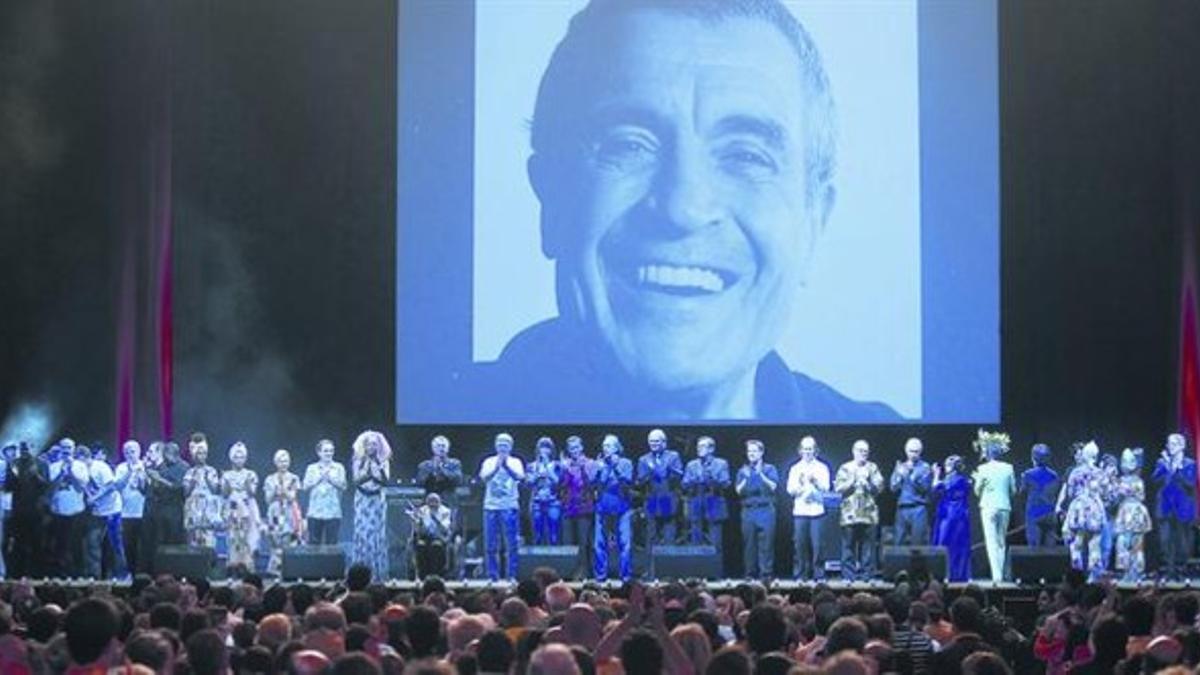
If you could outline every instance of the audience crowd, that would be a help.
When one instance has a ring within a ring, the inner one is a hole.
[[[1043,590],[1036,602],[1009,601],[1009,616],[978,586],[949,591],[935,582],[919,584],[902,579],[884,594],[838,593],[826,587],[802,588],[783,596],[752,582],[718,594],[698,582],[649,586],[633,583],[614,591],[587,585],[577,592],[545,568],[515,586],[451,592],[439,578],[428,578],[415,594],[372,583],[369,567],[354,566],[339,586],[269,585],[252,576],[226,586],[138,576],[130,586],[88,588],[8,582],[0,590],[0,675],[23,673],[313,674],[514,675],[777,675],[808,674],[851,675],[885,673],[945,675],[1193,673],[1200,659],[1200,597],[1195,592],[1148,589],[1136,592],[1074,580]]]

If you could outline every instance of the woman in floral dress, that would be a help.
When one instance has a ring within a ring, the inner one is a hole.
[[[354,508],[355,506],[353,562],[364,564],[371,568],[373,580],[381,582],[388,578],[388,561],[385,500],[382,491],[390,476],[389,464],[391,455],[390,445],[380,432],[368,430],[359,435],[353,446],[352,475],[355,486]]]
[[[941,468],[934,462],[932,490],[939,497],[933,534],[933,545],[946,547],[948,559],[948,575],[950,581],[969,581],[971,570],[971,544],[969,498],[972,493],[972,480],[965,475],[963,460],[959,455],[952,455],[945,460],[945,474],[943,478]]]
[[[268,538],[270,553],[268,572],[274,575],[280,575],[283,552],[285,548],[297,545],[303,540],[304,523],[298,497],[301,486],[300,477],[290,471],[290,454],[287,450],[281,449],[275,453],[273,460],[277,470],[264,480],[264,495],[267,505]]]
[[[1097,464],[1100,448],[1093,442],[1089,442],[1077,452],[1077,465],[1071,470],[1060,494],[1057,511],[1065,514],[1063,526],[1063,536],[1069,547],[1072,566],[1076,569],[1088,572],[1090,581],[1098,579],[1104,571],[1105,564],[1102,554],[1102,534],[1107,518],[1105,503],[1111,492],[1112,486],[1109,474]]]
[[[1116,569],[1124,572],[1123,581],[1137,582],[1143,579],[1145,570],[1144,537],[1152,528],[1151,516],[1145,504],[1145,490],[1144,483],[1139,474],[1143,461],[1144,453],[1141,448],[1126,448],[1121,455],[1121,475],[1117,480],[1115,491],[1120,502],[1113,527],[1116,540]]]
[[[225,519],[228,530],[228,567],[232,570],[239,566],[247,572],[255,572],[254,555],[259,543],[260,519],[256,495],[258,487],[258,476],[245,466],[249,452],[243,442],[237,442],[230,447],[229,454],[232,468],[223,473],[221,482],[222,492],[225,496],[224,509]]]
[[[216,469],[207,464],[208,452],[207,439],[201,434],[194,434],[189,443],[189,449],[193,465],[184,472],[183,481],[185,499],[184,508],[184,525],[189,545],[213,548],[215,544],[215,534],[221,523],[219,489],[219,474]]]

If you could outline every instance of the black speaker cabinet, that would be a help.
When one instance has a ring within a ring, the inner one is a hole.
[[[215,561],[215,553],[212,548],[181,545],[160,545],[156,551],[154,568],[156,573],[168,573],[180,579],[194,579],[209,578],[212,572]]]
[[[653,546],[652,558],[646,562],[652,566],[652,573],[649,568],[646,573],[660,579],[714,579],[722,577],[722,557],[714,545],[689,545],[667,546]]]
[[[1070,560],[1068,548],[1064,546],[1037,547],[1023,546],[1008,546],[1011,579],[1016,582],[1037,583],[1043,581],[1054,583],[1062,581],[1070,569]]]
[[[547,567],[555,570],[562,579],[572,579],[579,563],[580,555],[579,547],[575,545],[532,545],[521,547],[519,551],[518,568],[518,579],[530,579],[534,570],[540,567]],[[593,572],[588,570],[589,575]]]
[[[345,575],[346,560],[343,548],[337,545],[327,546],[300,546],[284,549],[282,558],[281,577],[285,579],[299,579],[308,580],[327,579],[331,580],[340,579]]]
[[[948,569],[948,557],[946,549],[940,546],[884,546],[882,554],[882,575],[885,580],[893,580],[899,572],[905,571],[910,578],[927,578],[941,580],[947,579]]]

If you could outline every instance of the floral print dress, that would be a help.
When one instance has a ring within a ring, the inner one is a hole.
[[[221,501],[217,492],[219,488],[219,475],[216,469],[207,465],[197,465],[189,468],[185,473],[183,479],[184,492],[186,496],[184,506],[184,523],[189,545],[213,548],[216,542],[216,532],[222,526],[221,509]]]
[[[260,514],[255,495],[258,487],[258,476],[248,468],[226,470],[222,477],[222,491],[225,496],[224,507],[224,514],[228,531],[228,566],[241,565],[251,572],[255,571],[254,554],[258,547],[260,538]]]
[[[289,472],[281,474],[277,472],[269,475],[264,482],[264,494],[267,504],[267,528],[270,553],[268,572],[275,575],[279,574],[281,569],[283,549],[301,544],[304,532],[304,521],[299,501],[300,479],[296,474]]]

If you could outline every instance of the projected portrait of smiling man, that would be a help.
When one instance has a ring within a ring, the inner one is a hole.
[[[855,402],[821,382],[792,371],[775,351],[836,199],[834,104],[819,52],[802,25],[775,0],[594,0],[573,18],[542,77],[532,120],[528,177],[539,202],[542,252],[554,262],[559,316],[518,333],[490,369],[517,389],[503,401],[515,415],[584,420],[745,419],[864,421],[899,419],[885,404]]]

